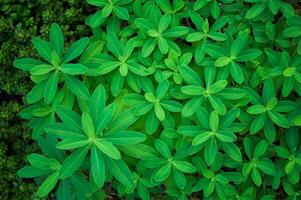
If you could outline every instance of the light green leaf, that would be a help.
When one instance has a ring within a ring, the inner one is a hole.
[[[86,66],[81,64],[75,64],[71,63],[73,64],[62,64],[60,69],[61,69],[62,72],[68,74],[72,75],[76,75],[85,74],[87,71],[88,70]]]
[[[121,158],[121,156],[119,150],[111,143],[103,139],[96,139],[94,143],[96,146],[101,152],[114,159],[118,159],[117,160]]]
[[[71,176],[79,169],[86,158],[87,153],[89,149],[89,147],[87,146],[79,149],[78,149],[72,153],[65,159],[63,164],[60,170],[60,178],[63,179],[67,178]]]
[[[162,182],[166,180],[170,174],[171,170],[171,163],[168,163],[164,165],[157,170],[154,175],[154,180],[158,182]]]
[[[89,42],[89,38],[85,37],[77,41],[72,44],[68,49],[64,57],[63,63],[67,63],[73,60],[82,54],[86,48]]]
[[[124,130],[119,130],[121,131],[116,131],[108,133],[104,138],[108,141],[115,145],[131,145],[139,143],[144,141],[146,138],[144,134],[136,131]]]
[[[56,71],[55,72],[51,74],[50,78],[48,80],[44,89],[44,99],[46,104],[50,104],[51,103],[53,99],[56,94],[58,85],[59,73],[60,72]]]
[[[90,94],[88,89],[83,82],[82,82],[76,78],[72,76],[66,75],[64,75],[64,78],[68,87],[69,90],[78,97],[84,100],[89,100],[90,98]]]
[[[82,128],[84,132],[88,137],[89,138],[94,138],[95,136],[95,132],[94,128],[93,121],[89,113],[85,112],[83,112],[82,117]]]
[[[97,187],[101,188],[103,186],[105,179],[105,165],[102,154],[99,151],[95,146],[92,146],[91,149],[91,171],[93,178],[94,182],[96,183]]]
[[[64,47],[64,38],[63,33],[61,28],[57,23],[53,23],[51,26],[50,35],[50,43],[52,47],[57,53],[60,58],[61,58],[63,53]]]
[[[51,192],[51,191],[56,185],[60,177],[60,173],[57,171],[52,174],[42,183],[37,192],[37,195],[40,197],[44,197]]]

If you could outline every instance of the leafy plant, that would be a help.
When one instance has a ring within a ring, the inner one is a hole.
[[[141,198],[147,200],[152,198],[173,199],[281,199],[298,199],[301,193],[299,184],[301,167],[299,131],[300,121],[300,60],[298,56],[300,37],[297,19],[289,5],[281,1],[253,1],[212,0],[191,2],[179,0],[173,1],[101,1],[87,0],[89,4],[99,7],[98,11],[85,20],[92,29],[93,35],[78,40],[65,50],[63,33],[59,25],[53,24],[50,33],[50,42],[35,38],[31,41],[45,62],[30,58],[17,59],[14,63],[16,67],[30,73],[32,81],[36,84],[26,98],[30,106],[20,113],[21,117],[28,119],[33,138],[41,148],[43,152],[30,154],[27,158],[29,165],[19,170],[18,174],[25,178],[35,178],[40,185],[36,195],[44,197],[53,191],[58,199],[101,199],[116,193],[118,198],[131,199]]]

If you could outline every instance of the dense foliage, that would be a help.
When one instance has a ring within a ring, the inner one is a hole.
[[[119,198],[133,199],[138,198],[147,200],[152,197],[166,199],[270,199],[300,199],[301,144],[300,137],[301,115],[301,18],[290,4],[281,0],[205,0],[190,1],[176,0],[171,2],[167,0],[142,1],[120,0],[86,0],[97,9],[84,22],[93,32],[71,43],[65,42],[64,31],[57,23],[52,23],[48,41],[34,36],[32,43],[40,57],[15,59],[14,66],[29,73],[34,86],[26,96],[26,101],[31,105],[21,111],[21,117],[30,121],[28,125],[32,130],[32,137],[41,149],[41,153],[32,153],[27,156],[28,165],[18,171],[18,175],[25,178],[34,178],[40,186],[36,193],[40,197],[45,197],[52,191],[57,199],[101,199],[116,192]]]
[[[67,42],[75,40],[75,38],[82,37],[90,32],[83,24],[88,12],[85,1],[75,0],[74,1],[68,0],[0,0],[0,62],[1,66],[0,71],[0,158],[0,199],[7,200],[15,199],[16,200],[31,200],[36,189],[36,184],[32,181],[24,181],[16,175],[16,171],[25,164],[25,158],[27,154],[38,150],[31,138],[30,130],[27,126],[25,120],[21,120],[18,114],[24,107],[25,102],[23,96],[30,91],[32,84],[28,74],[14,68],[12,62],[15,57],[20,57],[35,56],[38,54],[32,49],[31,39],[33,35],[37,35],[48,36],[50,28],[52,22],[59,22],[62,26],[66,35]]]

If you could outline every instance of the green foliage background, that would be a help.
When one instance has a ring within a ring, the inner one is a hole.
[[[22,120],[18,117],[18,113],[25,107],[23,97],[29,91],[32,86],[27,74],[13,67],[12,62],[15,57],[32,57],[36,56],[36,51],[34,51],[31,42],[31,38],[36,35],[48,36],[51,23],[56,22],[60,23],[66,35],[67,43],[83,36],[90,30],[84,24],[84,19],[88,16],[87,12],[89,11],[84,0],[0,0],[0,97],[0,200],[6,200],[11,199],[16,200],[23,199],[21,200],[33,199],[32,195],[38,186],[33,182],[25,182],[16,176],[16,171],[25,164],[25,156],[29,153],[37,151],[36,145],[32,142],[29,129],[26,126],[26,122]]]
[[[32,152],[38,151],[31,139],[30,132],[26,126],[26,122],[22,120],[18,117],[18,113],[25,107],[23,98],[32,86],[28,76],[22,71],[13,68],[12,61],[17,57],[35,57],[36,51],[32,50],[31,37],[38,35],[44,37],[48,36],[51,23],[56,22],[60,24],[64,31],[66,39],[67,47],[70,42],[87,35],[90,30],[84,23],[84,19],[90,14],[95,12],[90,10],[92,6],[86,7],[85,0],[0,0],[0,97],[0,200],[12,199],[14,200],[23,199],[35,199],[32,195],[37,188],[35,182],[25,182],[15,175],[16,171],[25,164],[25,156]],[[292,5],[298,6],[298,1],[292,0]]]

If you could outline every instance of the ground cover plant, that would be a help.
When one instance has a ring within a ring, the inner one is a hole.
[[[86,0],[95,10],[84,22],[92,33],[69,44],[65,43],[64,31],[58,23],[52,23],[48,38],[33,37],[32,44],[40,56],[15,59],[14,67],[27,72],[35,85],[26,96],[28,107],[21,111],[20,116],[29,121],[28,125],[32,130],[32,136],[42,151],[27,156],[28,165],[19,170],[17,174],[24,178],[34,178],[39,185],[36,195],[43,198],[52,193],[59,199],[102,199],[106,197],[128,199],[300,199],[301,191],[300,179],[301,163],[300,133],[301,119],[300,101],[301,87],[301,19],[289,3],[279,0],[219,0],[176,1]]]

